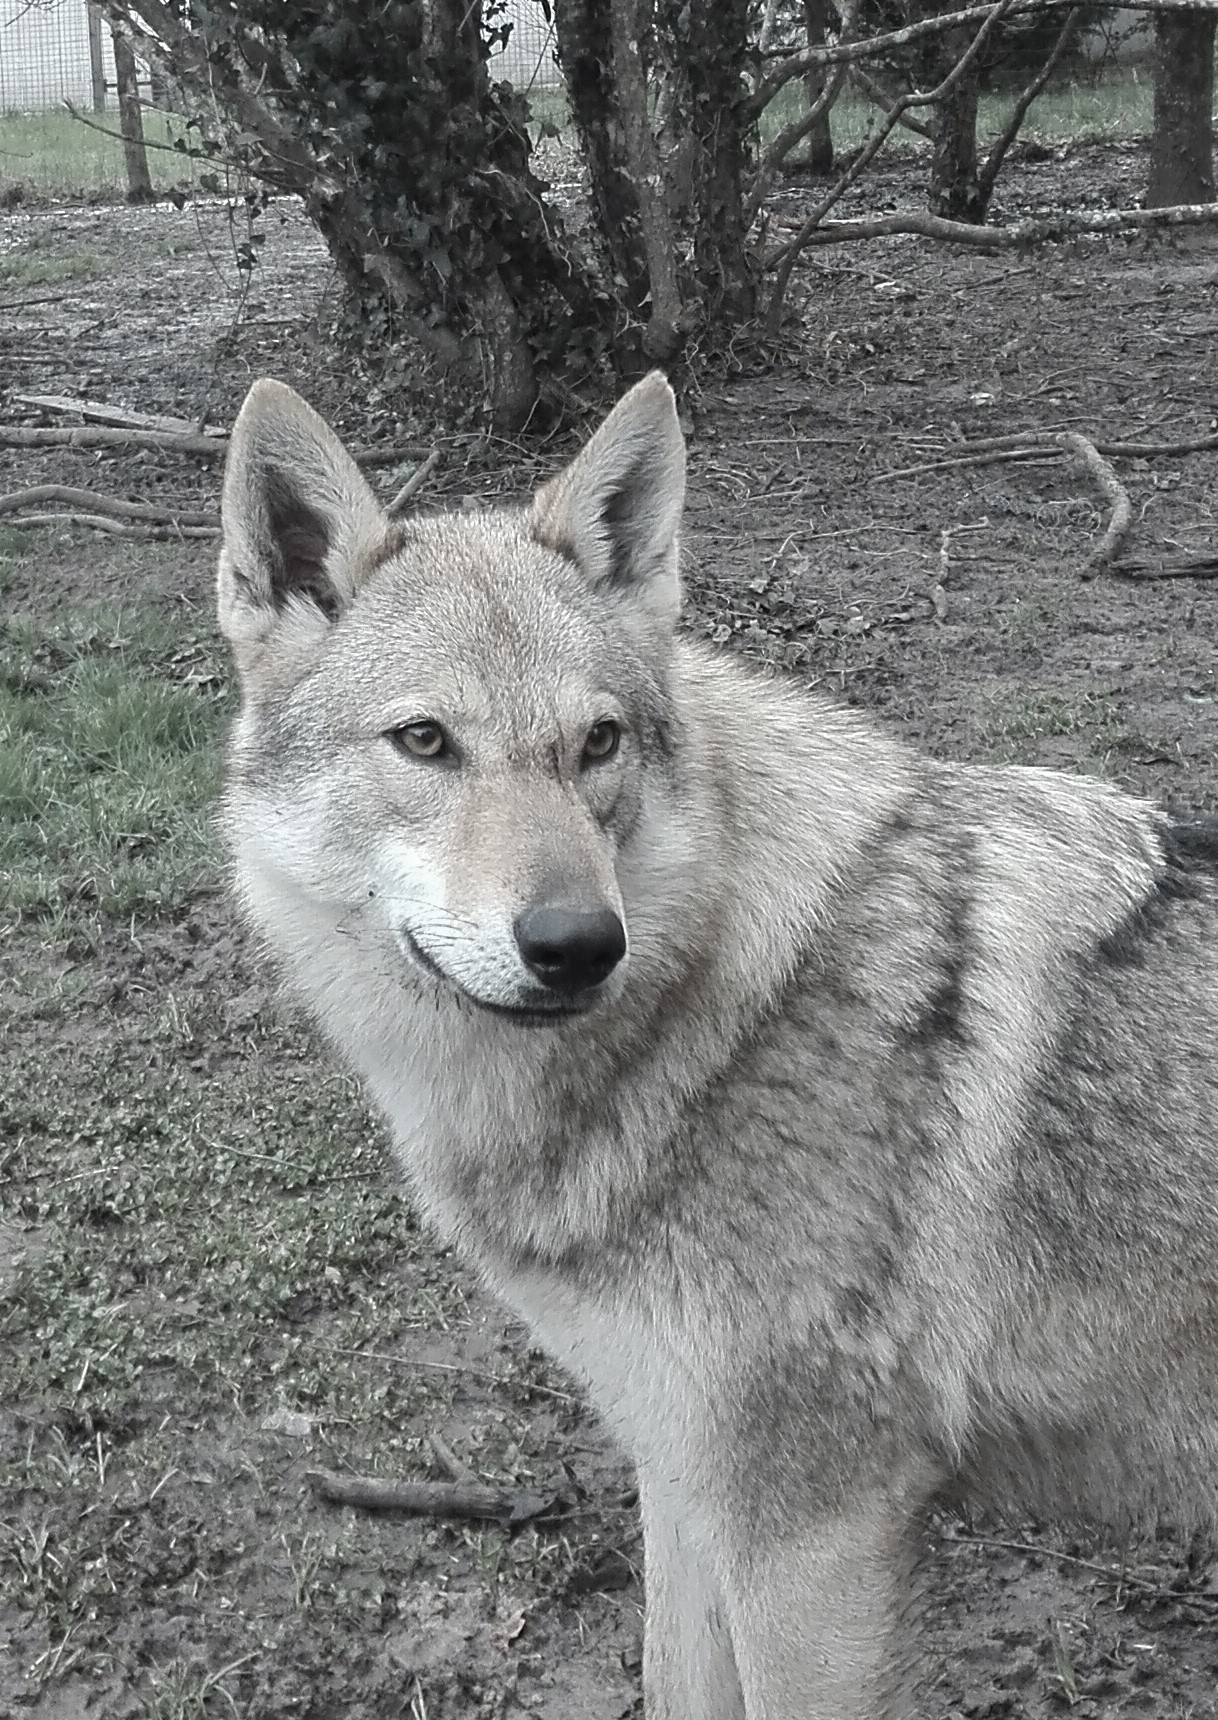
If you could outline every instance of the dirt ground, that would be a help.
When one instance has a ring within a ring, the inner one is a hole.
[[[176,912],[71,949],[10,924],[0,949],[5,1071],[0,1131],[0,1713],[45,1720],[146,1715],[438,1720],[528,1712],[554,1720],[605,1720],[640,1712],[641,1552],[628,1471],[577,1394],[449,1256],[418,1233],[395,1192],[375,1128],[273,987],[216,884]],[[1075,427],[1097,440],[1170,443],[1211,433],[1218,410],[1218,237],[1100,240],[994,257],[900,240],[818,253],[800,275],[782,344],[729,357],[690,391],[689,627],[784,664],[944,757],[1035,762],[1101,774],[1180,808],[1218,810],[1218,580],[1080,578],[1107,512],[1090,482],[1058,459],[898,473],[950,457],[961,441]],[[71,394],[223,425],[258,374],[292,381],[354,441],[444,451],[426,500],[449,505],[521,491],[568,446],[501,445],[437,426],[407,357],[356,360],[334,348],[337,294],[324,253],[294,208],[270,210],[261,265],[243,302],[224,209],[21,208],[8,216],[0,251],[92,260],[54,287],[4,287],[0,312],[0,422],[55,423],[19,394]],[[1170,1531],[1124,1550],[1050,1523],[937,1522],[924,1567],[934,1716],[1218,1718],[1218,1565],[1187,1556]],[[115,1198],[81,1204],[80,1182],[146,1152],[177,1165],[181,1143],[149,1113],[172,1088],[233,1178],[262,1179],[269,1211],[327,1201],[341,1177],[364,1178],[349,1251],[294,1277],[223,1369],[188,1360],[230,1308],[216,1285],[248,1261],[141,1256],[142,1217]],[[128,543],[80,531],[37,533],[1,600],[8,618],[104,600],[159,607],[196,632],[210,626],[211,545]],[[320,1503],[304,1478],[314,1468],[435,1476],[434,1433],[481,1476],[563,1496],[551,1516],[517,1531],[375,1515]],[[0,450],[0,493],[47,481],[212,507],[215,467],[157,453]],[[1139,554],[1215,550],[1215,453],[1121,459]],[[1136,150],[1094,148],[1016,165],[1002,195],[1007,209],[1132,203],[1146,166]],[[61,1379],[49,1365],[67,1340],[38,1270],[73,1225],[94,1226],[98,1263],[129,1286]],[[246,1146],[256,1112],[259,1144],[321,1114],[333,1153],[324,1175],[286,1181]],[[858,208],[917,202],[909,168],[873,178]],[[105,1380],[106,1335],[140,1360],[127,1383]],[[389,495],[411,463],[377,475]]]

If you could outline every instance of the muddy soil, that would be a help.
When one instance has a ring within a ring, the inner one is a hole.
[[[1091,240],[996,258],[901,240],[819,253],[800,274],[782,342],[734,356],[684,395],[692,466],[686,553],[690,627],[833,691],[942,757],[1033,762],[1096,773],[1182,808],[1218,810],[1218,580],[1082,578],[1108,510],[1091,481],[1059,459],[945,467],[964,441],[1071,428],[1099,440],[1171,445],[1211,433],[1218,404],[1218,239]],[[313,1720],[534,1713],[552,1720],[609,1720],[640,1711],[641,1552],[628,1471],[579,1397],[446,1253],[412,1232],[410,1247],[379,1266],[374,1294],[417,1313],[367,1349],[396,1356],[398,1450],[428,1474],[427,1436],[438,1433],[479,1475],[563,1495],[563,1510],[511,1534],[353,1512],[318,1501],[304,1477],[313,1468],[383,1469],[385,1422],[335,1401],[295,1422],[273,1420],[283,1394],[251,1350],[245,1375],[227,1386],[148,1357],[139,1417],[107,1427],[80,1390],[0,1398],[0,1452],[6,1484],[0,1569],[0,1712],[40,1719],[224,1714]],[[256,375],[280,375],[315,401],[352,440],[407,450],[377,476],[387,495],[432,444],[444,453],[427,501],[457,506],[523,490],[562,457],[566,444],[503,446],[437,422],[410,356],[353,357],[334,344],[337,292],[326,257],[295,208],[272,206],[261,265],[244,298],[224,209],[23,208],[9,217],[0,246],[94,261],[58,288],[0,293],[0,422],[63,423],[20,396],[74,395],[222,425]],[[1218,1570],[1172,1534],[1118,1548],[1047,1523],[937,1522],[924,1565],[934,1716],[1218,1718]],[[118,1072],[147,1067],[164,1038],[165,997],[197,1025],[175,1075],[219,1114],[247,1103],[251,1080],[278,1094],[329,1067],[302,1024],[280,1006],[218,883],[178,912],[66,953],[17,926],[2,944],[6,1061],[34,1091],[55,1090],[82,1141]],[[73,529],[40,532],[0,600],[11,617],[106,600],[163,607],[197,629],[209,614],[212,548],[204,543],[137,544]],[[158,453],[0,450],[0,493],[47,482],[207,508],[218,496],[215,466]],[[1135,509],[1131,551],[1152,556],[1215,552],[1215,452],[1118,460]],[[1131,203],[1145,165],[1136,152],[1094,149],[1016,168],[1003,194],[1008,208]],[[18,1296],[55,1214],[27,1152],[0,1141],[0,1285]],[[42,1538],[114,1573],[88,1605],[58,1613]],[[28,1381],[55,1334],[14,1321],[0,1372]],[[322,1287],[283,1314],[301,1344],[324,1347],[335,1304]],[[917,180],[901,167],[869,182],[867,207],[917,202]],[[157,1308],[157,1345],[210,1311],[187,1295]],[[53,1438],[85,1466],[68,1487],[32,1460]],[[45,979],[72,969],[74,985],[47,1008]],[[361,1362],[352,1394],[367,1393],[383,1358]],[[781,206],[796,212],[809,194],[789,186]]]

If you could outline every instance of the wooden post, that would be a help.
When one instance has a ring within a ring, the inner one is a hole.
[[[90,61],[93,110],[98,113],[105,111],[106,89],[102,51],[101,14],[90,4],[87,8],[87,25]]]
[[[143,132],[136,60],[132,46],[125,36],[112,26],[117,88],[128,183],[127,201],[134,203],[152,201],[155,197],[149,170]]]

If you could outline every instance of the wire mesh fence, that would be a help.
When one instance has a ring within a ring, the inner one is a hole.
[[[22,195],[125,195],[129,186],[128,165],[118,124],[118,95],[113,34],[107,21],[87,0],[0,0],[0,204]],[[541,0],[506,0],[501,21],[511,25],[506,44],[490,57],[490,77],[542,94],[559,86],[553,25]],[[175,123],[159,110],[165,106],[162,92],[155,93],[146,67],[139,66],[139,94],[147,104],[142,125],[149,146],[148,167],[153,189],[164,189],[190,177],[190,163],[180,154],[157,147],[171,142]]]

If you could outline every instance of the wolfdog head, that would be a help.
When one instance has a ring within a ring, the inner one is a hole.
[[[218,615],[238,663],[243,701],[232,744],[227,810],[241,889],[266,928],[290,915],[293,938],[338,932],[365,941],[406,985],[522,1022],[556,1024],[615,998],[626,983],[635,939],[630,898],[631,861],[654,846],[655,805],[676,722],[669,686],[679,594],[677,534],[684,492],[684,451],[671,390],[655,372],[621,402],[571,465],[523,507],[394,523],[328,426],[288,387],[264,380],[252,388],[233,430],[224,489]]]

